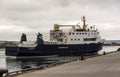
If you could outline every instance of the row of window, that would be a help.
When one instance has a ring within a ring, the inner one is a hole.
[[[71,41],[80,41],[80,39],[71,39]]]
[[[73,35],[76,34],[79,35],[77,34],[83,35],[87,35],[89,33],[69,33],[69,35]],[[92,35],[97,33],[91,33]]]
[[[84,38],[84,41],[95,41],[97,39],[95,38]]]
[[[96,38],[85,38],[82,40],[87,41],[96,41]],[[80,39],[71,39],[71,41],[80,41]]]

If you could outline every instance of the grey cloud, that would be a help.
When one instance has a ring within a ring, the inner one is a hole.
[[[24,12],[28,11],[32,11],[43,10],[47,7],[43,7],[45,6],[48,4],[45,5],[45,2],[42,0],[43,1],[40,0],[41,2],[34,0],[3,0],[2,5],[1,7],[5,10],[3,11],[13,11],[22,12],[26,11]]]
[[[88,21],[88,23],[100,25],[100,28],[101,30],[105,31],[101,26],[104,26],[105,24],[112,24],[116,23],[116,25],[119,25],[120,24],[118,19],[120,18],[120,12],[119,7],[120,9],[119,0],[0,0],[0,20],[4,19],[5,20],[10,23],[12,24],[6,26],[16,25],[14,26],[19,26],[20,29],[24,28],[27,30],[33,31],[28,35],[32,35],[32,33],[40,31],[48,32],[48,29],[52,28],[53,24],[57,23],[60,24],[66,23],[74,21],[79,21],[81,20],[81,16],[85,15],[87,17]],[[2,23],[1,25],[5,25],[7,24]],[[13,35],[15,31],[14,30],[11,34],[11,36],[13,32]],[[116,29],[116,28],[114,29],[115,31]],[[116,27],[119,28],[118,26]],[[109,25],[111,26],[113,25]],[[17,30],[19,30],[18,28]],[[25,32],[24,30],[23,32]],[[18,33],[20,33],[19,31]],[[102,22],[102,25],[101,24]]]

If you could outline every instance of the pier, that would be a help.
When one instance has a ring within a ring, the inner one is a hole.
[[[26,76],[31,77],[106,77],[104,76],[109,77],[119,77],[120,75],[120,52],[113,52],[115,53],[111,53],[100,56],[89,58],[88,58],[84,61],[85,60],[80,60],[64,64],[50,68],[45,68],[47,69],[41,70],[30,71],[26,73],[25,73],[15,76],[16,77],[28,77]]]

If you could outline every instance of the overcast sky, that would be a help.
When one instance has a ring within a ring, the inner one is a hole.
[[[100,32],[100,34],[103,38],[107,39],[116,40],[120,39],[120,0],[0,0],[0,40],[20,40],[21,33],[25,33],[27,34],[29,39],[27,40],[35,40],[36,38],[36,34],[39,32],[45,34],[44,39],[48,38],[46,34],[46,33],[49,34],[49,30],[52,29],[53,29],[53,25],[56,23],[61,24],[65,24],[69,23],[76,24],[81,21],[81,17],[84,16],[86,16],[87,22],[89,25],[96,25],[96,26]]]

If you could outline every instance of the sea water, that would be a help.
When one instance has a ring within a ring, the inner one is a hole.
[[[22,69],[26,66],[35,67],[42,65],[46,65],[52,63],[52,62],[56,62],[62,60],[67,60],[76,58],[78,57],[69,57],[71,56],[67,57],[69,56],[65,57],[54,56],[44,57],[36,57],[32,58],[34,57],[31,57],[27,58],[29,57],[25,58],[26,57],[17,59],[15,58],[9,58],[5,56],[5,52],[6,51],[2,50],[0,52],[0,68],[8,69],[10,73],[11,72],[16,71]],[[104,50],[107,54],[107,52],[113,52],[117,50],[119,47],[120,49],[120,46],[104,46],[103,49],[98,52],[99,54],[103,54]]]

